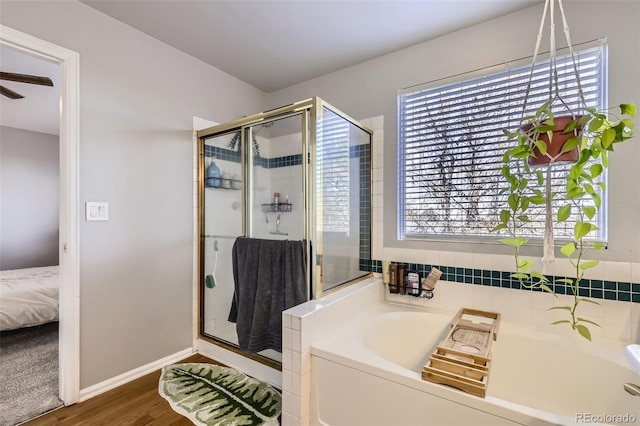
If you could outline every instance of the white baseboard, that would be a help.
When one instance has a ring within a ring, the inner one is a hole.
[[[190,347],[171,355],[117,376],[80,390],[78,403],[108,391],[159,369],[166,365],[180,361],[187,357],[191,356],[195,353],[194,348]]]

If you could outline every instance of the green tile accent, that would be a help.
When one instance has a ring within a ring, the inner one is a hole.
[[[422,276],[426,276],[434,265],[443,272],[441,280],[474,285],[479,285],[542,292],[543,290],[539,288],[530,289],[522,286],[517,279],[511,278],[512,272],[465,268],[442,265],[418,264],[407,264],[410,269],[421,271]],[[580,297],[589,297],[597,299],[628,301],[635,303],[640,303],[640,283],[634,283],[603,280],[581,280],[578,293]],[[571,295],[573,291],[567,284],[558,280],[565,279],[572,279],[571,277],[555,276],[547,275],[548,284],[556,293]],[[381,271],[381,261],[371,261],[372,269],[376,271]],[[394,261],[399,264],[405,262]]]

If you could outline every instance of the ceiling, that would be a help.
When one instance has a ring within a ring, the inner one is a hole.
[[[108,15],[238,78],[268,93],[306,81],[487,20],[535,5],[543,0],[345,0],[337,1],[315,0],[279,1],[271,0],[246,1],[138,0],[117,1],[109,0],[80,0],[86,4]]]
[[[487,20],[535,5],[543,0],[294,0],[290,1],[268,0],[155,0],[80,0],[85,4],[269,93],[366,61]],[[60,68],[56,65],[4,46],[0,50],[1,71],[48,76],[54,81],[54,88],[2,81],[3,85],[24,95],[26,99],[12,100],[0,96],[0,125],[58,134]]]
[[[0,95],[0,125],[51,134],[59,134],[60,65],[44,60],[0,44],[0,62],[2,71],[48,77],[52,80],[54,87],[42,86],[2,80],[2,85],[24,96],[24,98],[13,100]]]

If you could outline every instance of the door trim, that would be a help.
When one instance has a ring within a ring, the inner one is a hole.
[[[61,69],[60,108],[60,191],[59,256],[60,274],[59,309],[59,396],[66,406],[78,402],[80,385],[80,321],[79,246],[79,53],[70,50],[0,24],[0,43],[33,56],[59,64]]]

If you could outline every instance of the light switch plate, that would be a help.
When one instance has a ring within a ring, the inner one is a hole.
[[[105,221],[109,219],[108,210],[108,202],[86,202],[85,207],[86,205],[86,221]]]

